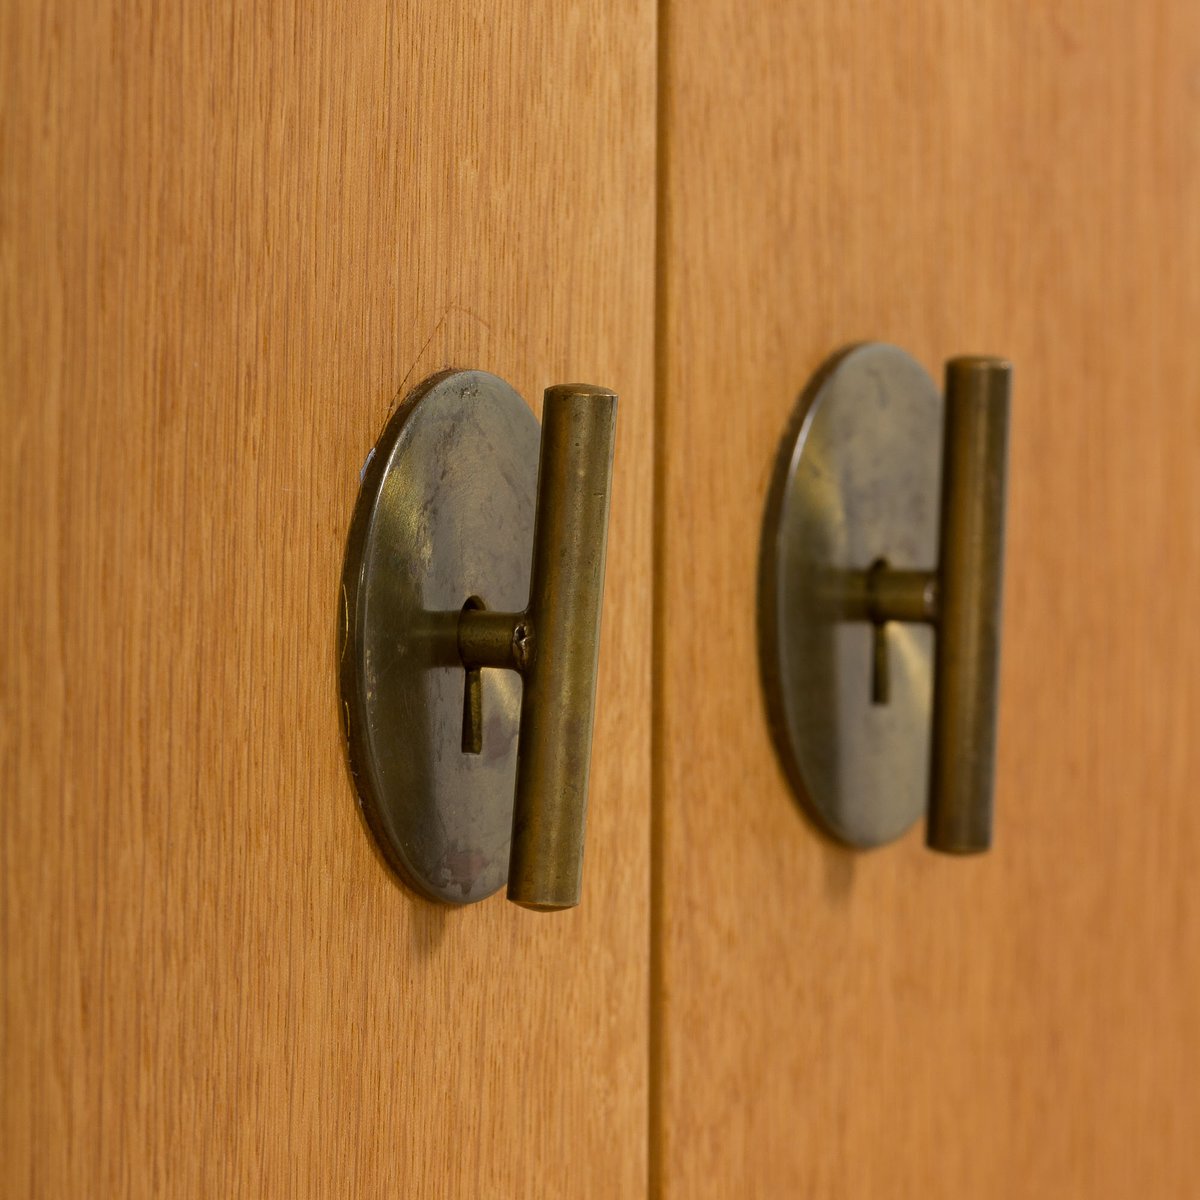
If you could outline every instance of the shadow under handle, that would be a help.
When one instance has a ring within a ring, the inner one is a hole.
[[[545,391],[529,603],[527,661],[525,665],[507,898],[533,910],[555,910],[577,905],[580,894],[615,431],[617,396],[608,390],[587,385],[558,385]]]
[[[938,851],[962,854],[987,850],[991,841],[998,692],[1007,447],[1011,367],[1004,359],[966,356],[948,361],[946,371],[939,591],[927,845]]]

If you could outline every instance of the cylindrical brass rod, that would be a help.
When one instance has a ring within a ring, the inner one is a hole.
[[[830,570],[825,573],[821,586],[820,600],[829,619],[841,621],[867,621],[880,624],[892,621],[924,623],[936,623],[938,611],[938,577],[936,571],[896,569],[881,559],[870,567],[862,570]]]
[[[878,564],[867,571],[867,619],[879,625],[889,621],[910,622],[935,622],[938,614],[939,585],[937,575],[928,571],[904,570],[893,569],[885,564]]]
[[[990,846],[997,712],[1006,464],[1011,366],[1001,358],[971,357],[949,360],[946,371],[939,600],[927,842],[931,848],[949,853],[972,853]]]
[[[525,614],[519,614],[489,611],[481,607],[478,601],[469,601],[459,616],[457,637],[459,654],[463,665],[468,669],[485,667],[522,670],[524,666],[522,651],[528,639]]]
[[[617,399],[611,391],[586,385],[562,385],[545,390],[529,611],[530,641],[524,679],[508,888],[508,899],[537,910],[570,908],[579,902],[592,735]]]

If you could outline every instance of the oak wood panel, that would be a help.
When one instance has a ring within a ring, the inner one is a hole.
[[[650,559],[654,201],[654,10],[649,0],[524,3],[187,4],[16,2],[3,7],[3,543],[4,645],[0,1179],[8,1196],[636,1196],[646,1172]],[[545,384],[581,377],[622,393],[584,906],[560,917],[531,914],[497,898],[464,912],[418,901],[385,874],[360,823],[343,759],[334,661],[340,563],[362,461],[402,391],[448,363],[497,371],[538,404]]]
[[[661,413],[662,479],[659,633],[657,1005],[658,1185],[665,1196],[1008,1197],[1192,1196],[1200,1163],[1200,909],[1193,874],[1200,833],[1200,629],[1194,616],[1200,558],[1200,10],[1188,0],[957,3],[706,0],[667,7]],[[919,830],[890,849],[856,855],[820,841],[793,804],[768,740],[754,654],[756,552],[768,478],[785,421],[811,371],[838,346],[874,337],[908,347],[935,373],[954,352],[1004,352],[1016,361],[995,850],[981,859],[957,860],[927,853]]]

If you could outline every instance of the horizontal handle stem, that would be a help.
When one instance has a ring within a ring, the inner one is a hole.
[[[463,666],[470,670],[484,667],[524,671],[527,664],[532,635],[531,622],[527,613],[493,612],[482,607],[481,602],[472,598],[459,615],[457,630],[458,652]]]
[[[837,619],[845,621],[864,621],[881,624],[891,621],[925,623],[937,622],[939,591],[937,573],[932,571],[894,569],[881,560],[867,570],[830,572],[824,586],[829,612]]]

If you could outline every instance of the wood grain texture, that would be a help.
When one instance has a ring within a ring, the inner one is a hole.
[[[1200,559],[1200,12],[1191,0],[915,3],[702,0],[667,7],[664,230],[660,663],[660,888],[656,1063],[663,1140],[656,1181],[665,1196],[939,1197],[1190,1197],[1200,1168],[1200,908],[1193,874],[1200,833],[1200,631],[1194,614]],[[770,747],[755,666],[756,547],[776,444],[802,385],[833,349],[876,337],[908,347],[935,373],[954,352],[1003,352],[1016,361],[996,846],[988,856],[964,862],[927,853],[919,831],[889,849],[859,856],[821,842],[794,806]]]
[[[526,3],[158,4],[14,1],[3,9],[3,493],[2,952],[0,1175],[6,1196],[636,1196],[646,1174],[650,541],[654,203],[654,10],[649,0]],[[363,460],[400,393],[448,363],[496,371],[537,404],[546,383],[586,378],[622,393],[584,906],[568,915],[541,917],[495,899],[467,911],[444,911],[414,898],[385,874],[358,819],[339,734],[335,636],[340,561]]]

